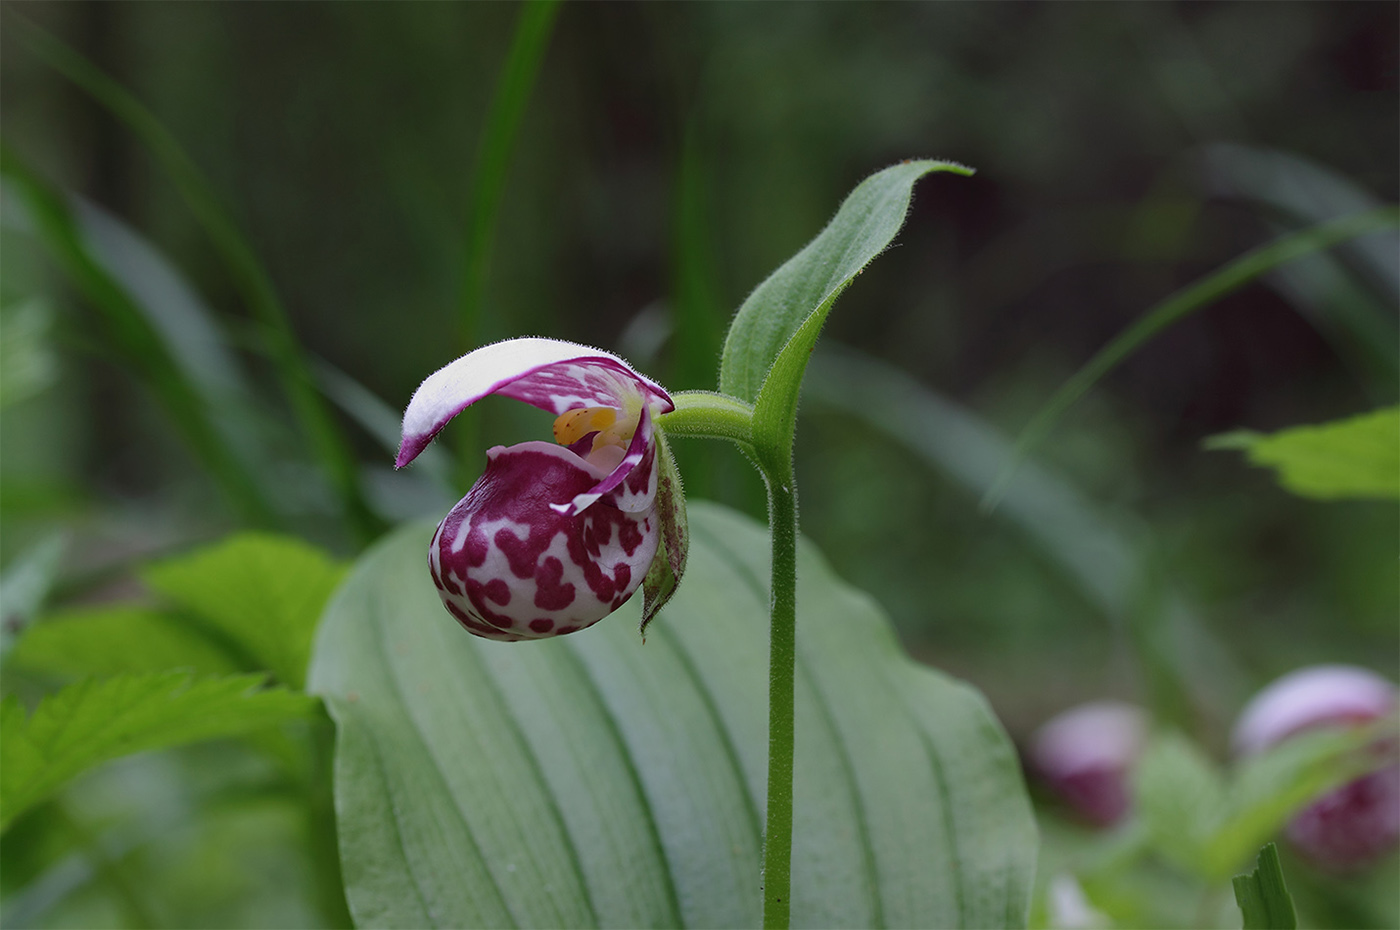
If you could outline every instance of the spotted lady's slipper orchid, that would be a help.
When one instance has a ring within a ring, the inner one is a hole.
[[[684,561],[684,513],[678,480],[654,418],[675,408],[667,392],[611,353],[557,340],[526,337],[489,345],[463,356],[426,378],[407,406],[396,468],[410,463],[454,415],[489,394],[508,396],[554,414],[554,442],[532,441],[489,449],[485,473],[440,523],[430,545],[429,568],[445,607],[469,632],[501,642],[544,638],[582,630],[620,607],[646,579],[648,600],[644,626],[676,584]]]
[[[1234,729],[1233,740],[1236,752],[1243,756],[1255,755],[1302,732],[1320,728],[1358,726],[1395,714],[1400,693],[1389,680],[1367,669],[1339,664],[1307,667],[1285,675],[1262,690],[1247,704]],[[1335,870],[1349,870],[1367,866],[1400,844],[1400,765],[1392,762],[1315,800],[1292,819],[1285,830],[1292,845],[1319,866]],[[1381,739],[1372,748],[1378,759],[1394,758],[1395,738]]]

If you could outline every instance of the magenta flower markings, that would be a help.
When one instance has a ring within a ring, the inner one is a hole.
[[[554,442],[530,441],[488,449],[486,472],[440,523],[430,545],[429,568],[445,607],[468,632],[501,642],[559,636],[588,627],[621,606],[637,590],[658,552],[660,525],[656,511],[658,471],[655,417],[675,409],[670,394],[611,353],[557,340],[524,337],[481,347],[438,370],[423,382],[407,406],[396,468],[408,465],[455,415],[485,396],[499,393],[555,414]]]

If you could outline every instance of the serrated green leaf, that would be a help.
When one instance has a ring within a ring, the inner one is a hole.
[[[314,630],[327,601],[344,574],[345,568],[320,550],[294,538],[259,533],[244,533],[202,550],[151,566],[141,576],[150,587],[239,643],[260,666],[273,672],[279,681],[296,688],[303,687]]]
[[[77,774],[120,756],[214,738],[239,735],[312,712],[315,700],[283,689],[259,690],[265,678],[262,674],[198,679],[183,671],[86,680],[70,686],[43,700],[28,718],[16,698],[6,699],[0,712],[0,741],[5,749],[0,758],[0,830],[9,825],[17,815],[46,798]]]
[[[126,605],[72,610],[49,616],[29,629],[13,649],[8,660],[10,665],[67,678],[187,669],[200,674],[226,674],[242,670],[227,653],[187,621],[149,608]]]
[[[772,366],[800,329],[809,330],[810,340],[800,351],[804,356],[836,298],[857,274],[889,245],[905,220],[915,182],[932,171],[948,171],[970,176],[971,169],[947,161],[907,161],[874,174],[862,182],[848,196],[833,219],[819,235],[760,284],[742,304],[729,328],[721,360],[720,391],[754,404]]]
[[[1243,449],[1253,465],[1275,468],[1280,485],[1300,496],[1322,499],[1364,498],[1400,499],[1400,407],[1392,407],[1320,425],[1295,427],[1267,435],[1245,432],[1231,433],[1212,441],[1212,447]]]
[[[767,534],[749,520],[715,505],[690,502],[691,547],[686,582],[649,629],[645,646],[636,639],[637,599],[587,633],[527,644],[498,644],[468,636],[443,612],[422,563],[432,527],[406,527],[364,555],[327,611],[309,681],[337,719],[337,806],[348,899],[358,924],[380,926],[755,926],[759,922],[761,839],[766,778]],[[842,584],[809,546],[800,555],[793,905],[793,926],[1024,926],[1036,851],[1034,827],[1014,752],[994,716],[973,689],[910,661],[899,648],[887,620],[870,598]]]
[[[1255,869],[1248,874],[1236,876],[1232,881],[1236,900],[1242,913],[1244,930],[1293,930],[1298,926],[1292,898],[1286,887],[1276,847],[1272,842],[1261,848]]]

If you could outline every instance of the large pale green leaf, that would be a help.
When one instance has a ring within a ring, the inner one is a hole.
[[[320,550],[294,538],[260,533],[244,533],[202,550],[160,563],[141,573],[147,584],[235,641],[258,666],[272,671],[281,682],[299,688],[303,686],[314,630],[326,602],[344,574],[344,567]]]
[[[244,734],[281,721],[309,714],[316,703],[306,696],[283,690],[259,690],[264,674],[195,679],[183,671],[84,680],[44,699],[28,718],[17,699],[7,698],[0,710],[0,828],[83,771],[120,756],[214,738]]]
[[[751,521],[715,505],[691,503],[689,562],[685,581],[640,642],[637,599],[589,632],[542,642],[503,645],[471,637],[443,611],[423,564],[431,526],[401,529],[362,558],[327,610],[313,659],[310,688],[324,696],[337,723],[336,792],[347,896],[361,926],[756,926],[760,919],[759,871],[766,771],[767,535]],[[795,926],[1023,926],[1035,857],[1034,828],[1014,752],[978,693],[906,658],[874,601],[840,582],[814,551],[804,546],[800,559],[793,907]]]
[[[937,170],[971,175],[971,169],[949,162],[923,160],[902,162],[870,176],[852,191],[829,224],[819,235],[760,284],[742,304],[730,326],[721,359],[720,390],[754,404],[770,369],[799,330],[810,331],[808,344],[798,348],[804,359],[835,299],[863,268],[887,247],[903,224],[917,179]]]
[[[1235,448],[1244,450],[1252,464],[1274,468],[1282,485],[1296,495],[1322,499],[1367,498],[1400,499],[1400,407],[1391,407],[1324,424],[1295,427],[1269,435],[1241,431],[1215,437],[1207,444],[1212,448]]]

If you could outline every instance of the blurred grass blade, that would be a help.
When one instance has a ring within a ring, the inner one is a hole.
[[[6,698],[0,709],[0,738],[6,751],[0,757],[0,830],[8,826],[16,816],[50,796],[72,778],[104,762],[130,754],[219,737],[239,735],[286,720],[309,715],[317,704],[311,697],[279,689],[262,690],[263,674],[195,679],[185,671],[84,680],[44,699],[30,716],[15,697]]]
[[[241,456],[214,425],[217,418],[204,401],[202,393],[189,379],[148,317],[123,286],[107,271],[87,247],[76,217],[63,198],[44,184],[7,147],[0,145],[0,171],[24,208],[33,232],[107,324],[105,328],[112,343],[165,407],[178,429],[237,511],[255,524],[270,525],[275,522],[274,512],[265,495],[244,464]]]
[[[353,377],[322,359],[313,359],[313,368],[320,391],[375,440],[386,453],[390,462],[396,454],[402,437],[402,414]],[[415,460],[414,470],[428,477],[442,490],[451,494],[452,484],[450,463],[442,446],[434,444],[423,450]]]
[[[252,314],[261,325],[262,341],[299,422],[339,498],[348,524],[362,541],[368,541],[382,529],[382,523],[370,510],[360,490],[357,463],[338,426],[316,389],[292,326],[270,278],[208,182],[172,134],[136,98],[71,48],[25,19],[16,15],[12,21],[21,28],[27,46],[48,64],[83,89],[131,130],[163,168],[213,243]]]
[[[1312,225],[1381,208],[1384,204],[1360,186],[1331,170],[1292,153],[1231,143],[1219,143],[1206,146],[1200,155],[1208,189],[1213,196],[1238,198],[1260,204],[1296,225]],[[1373,236],[1347,244],[1339,252],[1359,258],[1358,266],[1383,297],[1400,292],[1400,232]]]
[[[999,516],[1019,526],[1118,630],[1127,619],[1133,619],[1129,642],[1149,679],[1159,690],[1153,700],[1158,717],[1172,719],[1180,713],[1179,703],[1188,693],[1213,705],[1238,703],[1246,677],[1182,592],[1164,586],[1153,590],[1150,541],[1143,526],[1104,512],[1063,480],[1030,461],[1007,487]],[[988,422],[886,363],[834,343],[825,345],[814,355],[804,393],[809,409],[836,409],[872,427],[966,489],[975,497],[983,496],[1012,455],[1012,442]],[[1158,609],[1144,612],[1140,602],[1150,589]]]
[[[717,273],[707,218],[708,204],[703,162],[696,117],[692,117],[686,128],[676,180],[672,256],[674,280],[672,355],[672,367],[669,384],[675,389],[711,390],[713,386],[722,347],[724,314],[721,298],[716,292]]]
[[[1374,211],[1345,217],[1288,235],[1250,251],[1210,275],[1177,292],[1156,305],[1087,362],[1051,398],[1030,421],[1017,439],[1014,454],[982,501],[984,509],[996,508],[1018,466],[1050,431],[1059,417],[1100,379],[1163,329],[1275,268],[1302,256],[1326,249],[1353,238],[1400,225],[1400,209],[1387,207]]]
[[[1400,333],[1394,309],[1400,290],[1400,230],[1356,239],[1340,247],[1335,255],[1316,253],[1276,269],[1266,276],[1267,282],[1302,311],[1352,367],[1367,376],[1380,403],[1393,400],[1400,373]],[[1381,202],[1359,186],[1327,168],[1290,153],[1223,142],[1205,147],[1200,156],[1206,185],[1211,195],[1245,200],[1260,207],[1269,228],[1279,235],[1289,228],[1312,225],[1379,208]]]
[[[484,298],[499,211],[518,128],[538,72],[561,0],[528,0],[521,7],[516,30],[491,103],[481,141],[471,195],[460,299],[458,344],[463,352],[473,349],[479,340],[478,325]]]
[[[1275,844],[1269,842],[1260,851],[1255,868],[1252,872],[1234,877],[1233,888],[1236,900],[1242,913],[1244,930],[1295,930],[1297,922],[1292,896],[1287,889]]]
[[[53,313],[48,304],[37,299],[0,306],[0,411],[44,391],[58,379],[58,363],[51,346],[51,331],[53,327]]]

